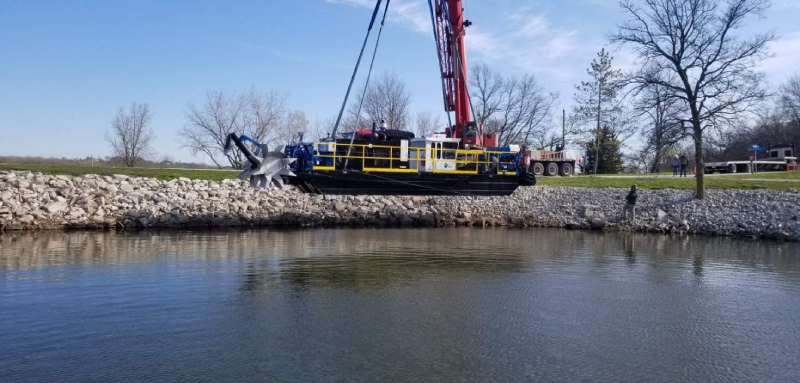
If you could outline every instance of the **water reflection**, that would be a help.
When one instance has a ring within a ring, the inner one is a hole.
[[[167,231],[118,234],[106,232],[47,232],[32,234],[13,233],[0,237],[0,270],[33,270],[64,266],[103,266],[153,262],[241,262],[247,264],[247,271],[243,273],[243,290],[254,292],[264,287],[269,276],[298,287],[304,286],[350,288],[385,286],[400,281],[408,283],[427,275],[457,275],[466,279],[472,274],[508,273],[540,268],[566,270],[591,261],[591,273],[619,273],[617,266],[622,259],[628,267],[654,269],[653,278],[669,278],[668,265],[690,265],[693,276],[702,277],[708,265],[716,265],[719,272],[756,270],[796,274],[799,260],[798,244],[724,238],[692,238],[625,233],[601,234],[556,230],[461,229],[427,230],[399,230],[216,231]],[[6,273],[4,280],[13,279],[16,273]]]
[[[0,237],[0,325],[0,381],[304,381],[499,381],[797,381],[800,333],[800,263],[797,244],[717,238],[578,232],[556,230],[440,229],[434,230],[358,230],[151,232],[125,233],[16,233]]]
[[[575,255],[590,256],[597,267],[603,268],[622,255],[630,265],[637,265],[637,256],[644,252],[650,265],[690,259],[701,274],[704,262],[720,262],[773,270],[792,269],[797,266],[799,245],[791,243],[712,237],[674,237],[625,233],[605,234],[556,230],[458,229],[426,230],[406,229],[396,230],[374,230],[235,231],[169,231],[128,233],[98,232],[74,232],[8,233],[0,236],[0,270],[30,270],[67,265],[96,266],[169,260],[194,261],[243,260],[282,260],[287,268],[303,270],[308,263],[327,262],[320,265],[335,271],[344,261],[367,269],[406,268],[456,268],[489,271],[493,268],[514,268],[542,261],[567,261]]]

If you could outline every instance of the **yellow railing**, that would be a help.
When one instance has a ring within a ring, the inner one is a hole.
[[[350,164],[360,163],[362,171],[378,172],[414,173],[420,171],[420,167],[426,167],[428,160],[431,164],[430,168],[433,173],[472,174],[478,174],[482,165],[497,165],[497,174],[503,174],[510,171],[516,172],[516,164],[506,164],[490,162],[491,155],[506,155],[511,154],[506,152],[494,152],[478,150],[443,149],[415,147],[408,147],[368,144],[356,144],[316,143],[316,148],[314,170],[336,170],[337,166],[342,167],[345,160]],[[388,155],[378,156],[374,153],[367,153],[371,150],[388,151]],[[331,159],[332,165],[319,165],[319,159]],[[408,150],[407,156],[404,161],[400,150]],[[349,155],[340,153],[346,151],[350,145]],[[431,158],[425,156],[430,150]],[[327,148],[323,153],[319,150],[323,148]]]

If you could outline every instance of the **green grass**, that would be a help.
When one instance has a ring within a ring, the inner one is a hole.
[[[581,187],[612,188],[628,188],[635,183],[639,188],[650,189],[665,189],[669,188],[680,189],[695,189],[697,180],[692,176],[685,178],[674,178],[670,175],[657,177],[646,175],[636,177],[616,178],[597,176],[547,177],[537,177],[538,184],[543,185]],[[728,176],[707,176],[705,180],[707,189],[768,189],[779,190],[800,189],[800,171],[793,172],[775,172],[752,174],[740,174]]]
[[[180,177],[211,180],[217,181],[234,178],[238,175],[238,171],[225,170],[221,171],[215,170],[169,169],[143,168],[95,167],[60,165],[16,164],[0,163],[0,170],[13,170],[39,172],[54,175],[77,175],[94,174],[105,175],[122,174],[130,176],[155,178],[164,180],[168,180]],[[685,178],[674,178],[669,174],[656,176],[648,175],[633,176],[624,178],[613,178],[601,176],[545,177],[538,177],[538,184],[543,185],[581,187],[610,188],[627,188],[634,184],[641,188],[650,189],[664,189],[668,188],[685,189],[692,189],[696,187],[695,180],[692,176]],[[740,174],[729,176],[712,176],[706,177],[706,187],[710,189],[770,189],[779,190],[800,189],[800,171],[793,172],[773,172],[753,174]],[[785,181],[764,181],[773,179]]]
[[[74,166],[66,165],[15,164],[1,163],[0,170],[12,170],[38,172],[51,175],[71,175],[75,176],[89,174],[107,175],[120,174],[138,177],[147,177],[168,180],[181,177],[192,179],[202,179],[218,181],[225,179],[235,178],[239,173],[238,171],[222,170],[169,169],[147,168],[101,167]]]

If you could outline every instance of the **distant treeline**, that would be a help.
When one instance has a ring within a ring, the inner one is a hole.
[[[59,158],[31,156],[0,156],[0,163],[32,164],[51,165],[57,165],[108,167],[117,167],[124,166],[123,160],[116,157],[94,158],[90,157],[82,158],[67,158],[63,157]],[[143,159],[137,160],[137,167],[148,168],[175,168],[198,169],[217,169],[217,167],[201,163],[185,162],[173,161],[169,159],[163,159],[158,161],[154,161]]]

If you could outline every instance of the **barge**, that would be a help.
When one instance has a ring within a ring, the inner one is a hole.
[[[468,87],[465,46],[465,30],[471,23],[464,19],[462,0],[430,0],[429,5],[441,76],[441,85],[445,111],[449,123],[443,132],[424,137],[417,137],[412,133],[387,127],[385,121],[372,121],[372,130],[366,130],[360,125],[362,104],[357,105],[355,131],[338,134],[343,114],[365,49],[383,0],[377,0],[367,32],[336,122],[328,138],[314,143],[304,143],[301,135],[295,144],[270,152],[262,145],[249,138],[230,133],[226,150],[231,150],[233,142],[247,160],[240,178],[250,178],[252,186],[264,186],[272,181],[282,184],[287,181],[308,193],[331,194],[406,195],[457,195],[500,196],[512,194],[520,185],[534,185],[537,177],[530,170],[539,171],[543,164],[548,165],[539,173],[570,175],[575,161],[537,158],[531,166],[530,154],[523,155],[518,145],[499,146],[497,134],[485,132],[483,126],[472,119],[473,112]],[[387,0],[372,58],[373,64],[389,5]],[[363,103],[367,88],[365,84],[359,102]],[[245,141],[255,145],[255,150],[248,150]],[[373,68],[371,64],[366,81],[367,85]]]

